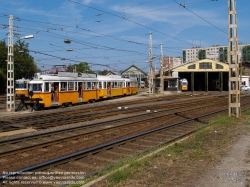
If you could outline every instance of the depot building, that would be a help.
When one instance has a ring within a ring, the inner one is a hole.
[[[188,91],[228,91],[229,69],[229,65],[226,63],[216,61],[209,59],[205,59],[197,61],[186,63],[174,68],[168,70],[164,72],[164,75],[177,78],[177,81],[183,78],[186,78],[188,81]],[[249,76],[243,76],[242,84],[249,85]],[[178,81],[175,86],[178,87]]]

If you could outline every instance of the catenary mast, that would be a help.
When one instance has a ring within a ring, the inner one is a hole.
[[[13,39],[13,15],[10,15],[9,20],[9,24],[8,41],[8,51],[7,68],[7,87],[6,91],[7,96],[6,103],[6,108],[8,112],[13,111],[15,111],[15,99],[14,82],[14,57],[13,52],[14,54]]]
[[[237,25],[236,10],[236,0],[228,0],[228,36],[229,44],[228,53],[229,73],[229,107],[228,112],[229,110],[229,116],[234,116],[239,119],[241,113],[240,108],[240,93],[239,84],[240,80],[239,73],[238,45]]]

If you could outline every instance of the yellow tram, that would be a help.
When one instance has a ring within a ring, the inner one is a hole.
[[[40,108],[46,108],[54,106],[72,105],[80,103],[88,102],[92,102],[103,99],[134,94],[138,94],[138,89],[137,82],[136,78],[123,78],[119,76],[99,76],[95,74],[72,73],[70,72],[58,72],[58,74],[50,75],[42,75],[38,73],[36,74],[34,79],[29,82],[30,98],[31,105],[39,105]]]
[[[30,81],[31,80],[27,79],[21,78],[23,79],[19,79],[15,80],[15,96],[18,97],[29,97],[28,92],[29,92],[28,89],[28,85]]]
[[[187,91],[188,89],[188,83],[187,79],[183,78],[184,79],[180,79],[179,82],[179,87],[181,91]]]

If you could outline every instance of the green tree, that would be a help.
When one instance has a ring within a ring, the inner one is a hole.
[[[68,64],[66,71],[69,72],[73,72],[74,70],[74,66],[70,64],[69,66]]]
[[[26,78],[31,78],[34,74],[35,73],[39,71],[35,63],[34,64],[34,59],[29,53],[29,44],[19,40],[19,41],[16,42],[14,46],[14,65],[15,69],[14,70],[15,75],[15,79]]]
[[[19,40],[14,45],[14,79],[27,78],[29,78],[33,76],[35,72],[39,71],[38,70],[33,58],[30,54],[29,56],[28,48],[30,46],[24,42]],[[4,40],[0,41],[0,92],[1,94],[5,93],[6,88],[7,76],[7,58],[8,48],[6,43]],[[21,54],[20,51],[24,51]]]
[[[186,60],[186,51],[183,51],[183,61],[185,64]]]
[[[95,74],[95,72],[91,70],[89,64],[86,62],[81,62],[78,64],[74,64],[72,68],[71,66],[71,69],[75,67],[76,67],[77,72],[86,73],[91,74]]]
[[[219,51],[219,61],[222,62],[227,62],[227,47],[223,48],[220,48]]]
[[[242,61],[250,61],[250,46],[244,46],[242,49]]]
[[[110,71],[106,70],[102,70],[97,73],[100,75],[105,75]]]
[[[201,60],[206,58],[206,50],[199,50],[198,53],[198,59]]]
[[[7,57],[7,49],[8,51],[6,44],[7,43],[3,40],[1,41],[0,42],[0,94],[6,93],[5,92],[6,88],[7,68],[7,61],[6,63]]]

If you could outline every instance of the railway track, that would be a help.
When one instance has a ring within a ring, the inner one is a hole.
[[[201,107],[196,107],[197,103],[195,102],[193,103],[189,103],[189,109],[184,108],[176,107],[172,109],[167,109],[155,112],[151,114],[145,113],[129,117],[124,117],[119,119],[96,123],[93,123],[88,125],[71,128],[54,131],[40,134],[27,136],[11,139],[0,141],[0,148],[1,146],[0,154],[0,158],[19,154],[23,152],[27,153],[28,150],[36,150],[39,148],[47,147],[53,145],[61,146],[62,148],[65,141],[75,141],[73,140],[82,141],[91,140],[96,139],[94,138],[103,134],[109,134],[114,133],[117,131],[127,131],[132,130],[134,133],[134,129],[142,128],[148,121],[153,120],[159,120],[171,119],[168,121],[178,120],[187,117],[184,113],[188,112],[193,111]],[[205,108],[215,105],[215,103],[210,103],[202,106]],[[226,103],[217,101],[216,104],[220,103],[222,107]],[[136,122],[136,127],[133,126]]]
[[[22,186],[20,182],[25,180],[16,181],[18,175],[27,178],[26,182],[30,182],[46,183],[47,186],[55,186],[59,185],[59,182],[65,183],[69,181],[74,181],[81,177],[86,177],[101,170],[101,169],[111,165],[129,157],[146,151],[152,148],[175,140],[195,131],[200,127],[205,126],[193,120],[204,117],[205,116],[197,116],[193,118],[184,120],[152,130],[141,133],[97,146],[72,154],[55,159],[25,168],[13,172],[17,175],[10,175],[1,176],[2,182],[6,183],[6,187],[15,184]],[[62,180],[61,177],[66,175],[72,179]],[[47,177],[55,179],[52,182]]]
[[[122,114],[125,115],[131,115],[136,114],[141,112],[145,112],[145,107],[148,110],[160,110],[165,108],[169,108],[179,106],[183,106],[181,107],[188,106],[189,101],[193,100],[193,97],[185,98],[179,96],[172,98],[171,104],[168,98],[164,98],[150,99],[142,102],[142,101],[127,102],[123,102],[118,104],[116,103],[103,106],[97,106],[95,105],[85,109],[78,109],[66,111],[59,111],[48,113],[36,114],[34,121],[34,115],[24,116],[12,118],[8,118],[1,120],[2,124],[2,132],[6,132],[9,131],[22,129],[26,128],[41,129],[46,129],[52,127],[61,126],[66,124],[70,124],[77,123],[84,121],[88,121],[107,118],[113,116],[117,116]],[[195,97],[197,103],[204,99],[204,97]],[[215,96],[206,96],[209,100],[213,101]],[[124,105],[127,107],[120,107],[127,110],[119,110],[118,107]],[[223,96],[220,97],[223,98]]]
[[[138,150],[142,151],[152,146],[158,145],[160,143],[164,143],[194,131],[198,128],[204,126],[204,124],[196,120],[206,116],[201,116],[202,112],[206,113],[213,109],[224,106],[218,102],[216,107],[209,106],[203,107],[197,112],[197,102],[190,111],[182,110],[178,109],[178,111],[167,111],[170,112],[166,118],[166,115],[164,120],[163,116],[152,116],[160,113],[161,112],[150,113],[151,119],[145,119],[152,123],[151,125],[152,127],[154,122],[161,123],[159,127],[154,126],[154,130],[150,129],[142,129],[147,132],[139,132],[134,129],[132,131],[136,131],[136,135],[127,135],[117,140],[104,143],[104,145],[98,145],[94,147],[92,146],[84,150],[69,156],[65,156],[61,158],[56,159],[52,162],[53,161],[48,161],[25,169],[21,169],[20,172],[35,171],[43,171],[44,169],[53,172],[58,171],[70,171],[74,172],[79,171],[85,172],[86,176],[103,167],[116,162],[121,159],[127,158],[127,156],[131,155],[138,153]],[[94,138],[104,136],[104,139],[106,134],[110,135],[110,131],[102,132],[98,134],[94,133]],[[195,120],[195,122],[184,127],[179,124],[184,124],[184,122],[189,122]],[[128,126],[119,131],[131,130],[131,126]],[[142,128],[138,119],[133,125],[138,124],[138,128]],[[170,124],[162,124],[167,120],[165,119],[170,119]],[[157,132],[159,131],[159,135],[155,136],[149,133]],[[78,142],[78,139],[73,139],[69,142],[73,145],[74,141]],[[173,127],[177,127],[173,131],[169,130]],[[176,122],[169,116],[175,117]],[[227,110],[227,104],[224,108],[223,110]],[[141,124],[146,123],[142,119]],[[199,116],[194,117],[194,113],[195,113]],[[148,139],[145,138],[146,134],[148,134]],[[55,169],[48,169],[52,166]],[[117,148],[118,146],[118,151],[113,151]],[[65,160],[66,158],[70,158],[70,160]],[[24,153],[29,154],[25,150]],[[196,111],[196,112],[191,112],[191,110]],[[58,144],[59,148],[62,145]],[[166,130],[161,132],[159,130],[164,130]],[[180,115],[176,115],[177,112]],[[91,141],[94,141],[92,137]],[[117,132],[113,130],[112,132]],[[139,137],[144,137],[140,139]],[[64,140],[66,142],[69,140]],[[50,166],[46,165],[49,164]],[[84,169],[80,168],[83,167]]]
[[[0,95],[0,110],[5,110],[6,108],[6,98],[7,100],[6,95]],[[20,101],[19,102],[18,98],[15,99],[15,104],[18,105]]]

